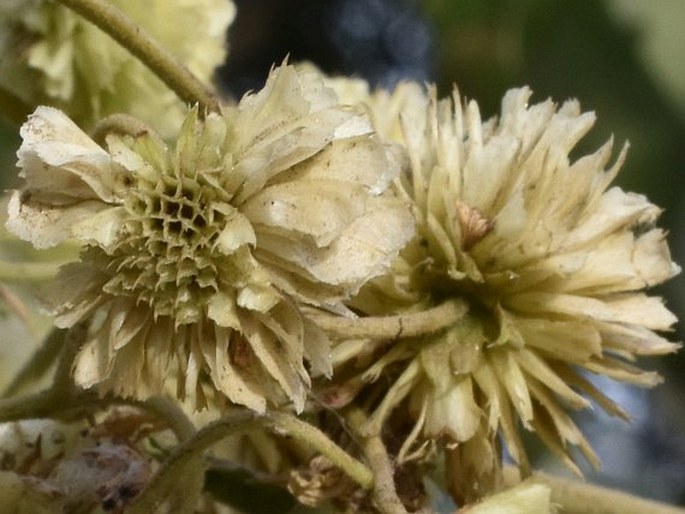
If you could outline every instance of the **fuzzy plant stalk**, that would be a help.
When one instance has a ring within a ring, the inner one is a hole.
[[[63,5],[71,9],[101,29],[139,59],[185,102],[199,105],[201,112],[217,112],[219,108],[219,101],[213,93],[178,61],[176,57],[154,39],[148,35],[144,29],[130,20],[126,15],[106,0],[57,0]]]

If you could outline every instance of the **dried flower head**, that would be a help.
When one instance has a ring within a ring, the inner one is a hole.
[[[593,465],[599,462],[589,444],[564,408],[585,409],[592,399],[609,413],[627,419],[627,414],[589,381],[585,371],[648,387],[659,382],[657,373],[642,371],[630,363],[638,356],[670,353],[679,346],[654,333],[669,330],[675,319],[659,298],[647,296],[642,290],[667,280],[680,270],[671,260],[663,231],[654,226],[660,210],[642,196],[609,186],[624,160],[625,147],[615,164],[609,165],[611,140],[594,153],[570,162],[569,152],[594,123],[594,114],[581,112],[577,101],[568,101],[558,108],[551,100],[528,107],[529,89],[510,90],[503,99],[501,117],[482,123],[476,103],[462,105],[459,99],[438,101],[433,90],[427,95],[411,85],[402,85],[396,95],[408,103],[387,133],[406,146],[411,160],[411,172],[401,177],[399,191],[414,203],[418,234],[393,265],[391,274],[375,281],[353,301],[358,309],[375,315],[423,309],[455,296],[469,302],[469,314],[449,329],[425,336],[365,347],[365,361],[348,349],[358,342],[341,342],[335,350],[336,376],[350,376],[351,353],[367,368],[350,381],[374,382],[383,375],[390,385],[369,421],[375,428],[388,421],[394,408],[409,409],[415,421],[400,456],[430,440],[444,440],[455,498],[476,497],[495,484],[499,461],[499,437],[522,468],[529,466],[517,426],[534,431],[550,449],[576,470],[571,448],[576,446]],[[376,113],[379,97],[387,104],[388,95],[379,94],[367,100]]]
[[[23,0],[19,2],[3,2],[0,12],[0,84],[31,105],[50,104],[63,110],[82,127],[90,129],[103,116],[120,112],[135,112],[137,117],[149,123],[165,138],[176,134],[185,114],[185,106],[156,76],[126,50],[99,29],[59,3],[42,0]],[[203,82],[209,83],[216,67],[224,61],[226,54],[226,31],[235,14],[235,5],[229,0],[112,0],[112,4],[145,29],[176,56]]]
[[[49,247],[70,236],[86,244],[80,261],[63,267],[51,294],[58,327],[68,327],[95,314],[95,325],[75,364],[75,378],[80,385],[141,398],[161,390],[169,370],[176,370],[179,393],[202,405],[206,387],[255,410],[264,411],[267,401],[278,403],[287,398],[302,410],[309,381],[306,359],[314,373],[330,374],[328,342],[323,333],[301,315],[299,303],[341,312],[343,301],[386,268],[413,233],[413,220],[406,204],[384,192],[399,170],[393,150],[373,137],[367,117],[353,109],[341,108],[333,91],[324,87],[319,77],[284,66],[271,72],[263,91],[245,96],[237,106],[201,120],[196,109],[189,112],[174,148],[168,148],[149,130],[131,136],[107,135],[107,151],[91,140],[59,110],[41,106],[22,128],[23,143],[18,153],[26,188],[15,193],[10,202],[8,228],[39,247]]]

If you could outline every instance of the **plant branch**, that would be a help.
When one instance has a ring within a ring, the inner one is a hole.
[[[106,117],[99,121],[93,131],[91,136],[93,140],[104,148],[106,144],[106,136],[109,134],[115,134],[137,138],[146,135],[152,136],[161,147],[165,146],[158,134],[144,122],[132,116],[125,114],[115,114]]]
[[[83,412],[105,407],[117,401],[110,398],[99,398],[94,391],[81,390],[74,387],[69,391],[59,388],[50,388],[35,394],[25,395],[0,400],[0,423],[39,418],[51,418],[67,420],[73,419]]]
[[[220,108],[217,98],[172,54],[141,27],[128,18],[124,13],[105,0],[56,0],[61,4],[71,9],[101,29],[135,56],[163,81],[182,100],[190,104],[199,104],[201,113],[208,112],[219,112]]]
[[[384,514],[407,514],[407,510],[397,494],[394,478],[394,468],[381,437],[380,432],[368,435],[362,435],[358,429],[368,421],[366,416],[359,408],[352,408],[348,413],[346,417],[351,428],[355,431],[361,442],[362,449],[372,471],[374,479],[374,484],[372,492],[372,496],[375,506]]]
[[[76,356],[85,342],[88,333],[89,321],[84,322],[80,322],[70,328],[64,336],[64,346],[58,362],[53,381],[52,389],[58,393],[62,392],[67,395],[73,392],[71,390],[82,391],[75,387],[72,378],[72,369]]]
[[[230,435],[247,431],[259,426],[264,422],[257,415],[249,411],[241,411],[224,416],[201,429],[174,449],[162,467],[154,476],[137,500],[129,507],[128,514],[152,514],[164,502],[168,494],[176,485],[178,481],[193,473],[198,467],[203,465],[202,452],[215,443]]]
[[[284,431],[295,439],[309,444],[347,474],[352,479],[365,489],[371,489],[375,480],[371,470],[351,456],[328,438],[325,434],[315,427],[290,414],[278,412],[268,414],[278,431]]]
[[[132,404],[153,413],[165,421],[170,429],[172,430],[179,441],[183,441],[192,437],[195,433],[196,429],[193,423],[185,414],[178,405],[165,396],[155,396],[143,402],[133,402]]]
[[[242,433],[258,428],[269,428],[279,433],[285,433],[294,438],[307,443],[327,457],[361,485],[367,489],[371,487],[373,477],[370,470],[348,455],[331,441],[328,437],[316,428],[287,413],[274,412],[261,416],[245,409],[222,417],[199,430],[174,449],[159,471],[127,512],[131,514],[151,514],[162,505],[181,477],[193,476],[201,467],[204,471],[204,460],[201,454],[213,444],[230,435]]]
[[[369,317],[347,318],[317,311],[308,311],[307,316],[322,329],[335,336],[350,337],[361,337],[375,339],[397,339],[401,337],[412,337],[436,332],[457,322],[465,315],[468,309],[467,303],[460,299],[450,299],[439,305],[428,310],[385,317]]]

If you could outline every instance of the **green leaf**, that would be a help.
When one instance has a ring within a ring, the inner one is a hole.
[[[213,468],[206,473],[205,488],[216,500],[241,510],[247,514],[271,514],[277,512],[284,513],[289,511],[297,504],[297,500],[283,487],[272,484],[260,483],[250,471],[241,468],[229,469],[221,469]]]

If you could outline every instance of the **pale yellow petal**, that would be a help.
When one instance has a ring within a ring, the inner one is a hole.
[[[449,435],[454,441],[461,442],[470,440],[479,428],[482,415],[481,411],[475,401],[471,377],[455,378],[450,386],[444,390],[433,388],[428,392],[426,418],[424,431],[428,435],[436,438],[442,435]]]
[[[263,413],[266,407],[265,392],[257,387],[255,381],[246,380],[243,375],[249,371],[235,366],[231,360],[229,350],[230,342],[235,334],[232,330],[217,326],[214,332],[215,337],[212,341],[204,340],[202,347],[205,361],[208,366],[212,380],[216,388],[223,393],[234,402],[246,406],[256,412]]]
[[[534,381],[540,382],[550,389],[570,406],[576,409],[583,409],[592,407],[590,402],[571,388],[546,364],[545,360],[540,357],[536,353],[523,348],[522,350],[513,354],[515,360],[522,370],[525,371],[532,380],[526,382],[530,385]]]
[[[303,321],[304,325],[304,331],[303,338],[305,342],[304,347],[304,355],[311,364],[312,370],[311,369],[312,376],[317,376],[322,375],[330,379],[333,373],[333,358],[330,339],[327,337],[326,333],[315,324],[309,321],[305,318]]]
[[[208,304],[207,311],[207,316],[221,327],[229,328],[236,330],[240,330],[240,318],[235,298],[225,291],[221,291],[214,294]]]
[[[602,343],[604,347],[637,355],[661,355],[677,351],[682,346],[678,343],[673,343],[662,337],[645,327],[634,325],[603,323],[596,323],[597,327],[601,330],[602,338]]]
[[[297,412],[301,412],[304,408],[305,396],[304,378],[299,375],[297,370],[292,367],[280,354],[281,350],[276,336],[259,322],[250,316],[243,316],[242,325],[243,332],[252,350],[270,376],[278,382],[287,396],[291,399]]]
[[[104,211],[110,211],[110,206],[99,201],[84,201],[61,208],[51,208],[40,202],[33,201],[29,193],[15,190],[8,205],[8,220],[6,224],[7,229],[23,239],[32,243],[34,247],[41,249],[53,247],[65,240],[77,236],[75,225],[81,222],[86,222]],[[107,229],[98,235],[106,240],[109,235]],[[88,237],[95,235],[91,233]]]
[[[326,180],[346,182],[363,186],[373,195],[377,195],[383,192],[394,178],[398,175],[404,155],[398,147],[385,145],[375,137],[357,136],[334,140],[320,152],[304,162],[293,167],[292,171],[287,172],[284,176],[289,181],[311,181]]]
[[[102,285],[107,277],[102,274],[101,270],[83,263],[76,262],[67,264],[61,267],[53,285],[45,293],[43,299],[56,315],[54,322],[59,328],[68,328],[89,315],[107,300],[102,293]]]
[[[527,382],[521,370],[512,355],[507,351],[497,351],[495,350],[488,353],[488,357],[497,375],[500,382],[506,391],[513,405],[525,426],[533,419],[533,409],[529,392],[526,384]]]
[[[551,500],[551,490],[547,485],[532,483],[523,483],[505,491],[489,496],[477,504],[469,505],[467,509],[469,514],[552,514],[556,511]]]
[[[74,178],[78,178],[90,188],[93,199],[98,198],[106,202],[111,202],[115,200],[114,192],[117,187],[117,173],[107,152],[90,139],[68,116],[61,111],[51,107],[39,106],[20,130],[23,141],[18,153],[19,160],[18,165],[24,168],[23,174],[31,187],[33,180],[51,180],[47,177],[38,177],[38,173],[30,168],[30,164],[37,165],[35,158],[49,166],[61,169],[59,173],[64,183],[55,182],[53,190],[56,194],[72,195]],[[68,174],[73,174],[70,179]],[[78,197],[78,193],[73,195]]]
[[[256,242],[256,236],[251,221],[241,213],[234,209],[226,209],[225,227],[219,234],[213,244],[223,253],[230,254],[245,245],[254,245]]]
[[[104,248],[109,248],[114,244],[119,236],[125,219],[126,213],[122,207],[114,207],[101,210],[93,215],[74,222],[70,232],[72,237],[85,243],[98,244]]]
[[[275,234],[261,234],[258,251],[267,251],[301,269],[300,273],[306,278],[313,277],[317,281],[333,285],[343,285],[351,291],[355,291],[362,283],[384,271],[414,232],[413,219],[405,205],[392,198],[378,198],[370,202],[366,212],[346,227],[344,231],[331,245],[321,248],[306,240],[290,241]]]
[[[661,299],[648,296],[640,293],[616,295],[612,295],[602,299],[566,294],[554,294],[542,292],[530,292],[516,295],[507,300],[508,305],[515,309],[530,313],[534,312],[560,314],[588,319],[593,318],[603,321],[628,323],[641,325],[656,330],[667,330],[677,321],[676,317],[666,309]]]
[[[549,319],[521,318],[516,321],[527,345],[533,347],[543,355],[555,359],[559,359],[570,362],[582,363],[593,355],[601,354],[603,341],[598,330],[593,324],[582,321],[560,321]]]
[[[328,246],[353,221],[364,214],[368,194],[361,185],[353,186],[340,181],[328,180],[300,180],[279,184],[265,188],[242,206],[241,211],[249,218],[252,223],[266,225],[275,230],[290,231],[313,238],[317,246]]]

